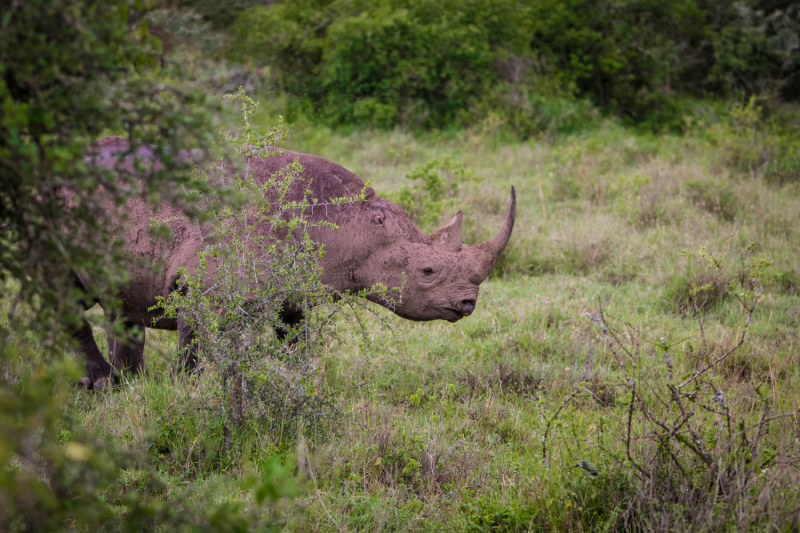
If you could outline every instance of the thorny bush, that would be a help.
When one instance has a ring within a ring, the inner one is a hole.
[[[733,346],[716,347],[708,341],[701,314],[699,318],[699,349],[681,341],[672,344],[662,337],[656,344],[655,354],[661,371],[666,371],[666,381],[657,381],[651,372],[643,372],[642,334],[639,328],[612,319],[602,308],[589,318],[598,325],[623,377],[627,394],[622,400],[626,421],[624,462],[634,470],[636,492],[620,517],[630,529],[708,531],[733,525],[735,531],[748,530],[767,519],[780,528],[797,524],[797,501],[775,498],[788,504],[780,509],[765,509],[766,495],[772,491],[791,491],[798,478],[798,458],[792,444],[784,447],[775,433],[778,421],[793,414],[776,414],[763,387],[755,386],[758,398],[753,407],[729,399],[718,374],[725,360],[743,347],[756,306],[765,298],[764,289],[770,281],[770,259],[754,256],[752,243],[741,253],[738,271],[730,275],[724,265],[724,254],[712,255],[704,249],[692,255],[704,261],[723,282],[724,289],[741,304],[743,323]],[[678,347],[687,344],[689,371],[680,373],[674,362]],[[695,294],[709,287],[693,287]]]
[[[797,413],[776,413],[765,386],[752,383],[754,399],[732,398],[721,375],[726,361],[746,344],[748,331],[758,304],[764,299],[772,276],[769,259],[755,256],[752,242],[740,255],[737,270],[731,274],[723,254],[710,254],[705,249],[688,255],[704,262],[730,297],[741,305],[742,321],[733,342],[714,342],[705,329],[703,314],[698,312],[699,339],[685,338],[672,343],[663,337],[650,344],[641,328],[610,316],[602,307],[587,316],[600,328],[603,341],[612,355],[622,380],[617,402],[622,431],[618,440],[621,450],[610,441],[603,451],[612,461],[603,460],[599,468],[584,459],[577,465],[598,482],[622,475],[631,480],[614,496],[616,508],[609,515],[614,526],[625,531],[756,531],[768,523],[778,530],[796,529],[800,512],[797,484],[800,479],[800,459],[796,447],[796,430],[784,423]],[[564,425],[563,418],[571,413],[571,401],[587,392],[584,382],[576,387],[547,421],[542,442],[543,458],[548,465],[548,435]],[[694,285],[691,290],[693,297],[712,287]]]
[[[199,254],[198,272],[182,271],[181,289],[158,303],[167,317],[181,317],[194,331],[194,343],[200,367],[199,378],[208,401],[217,405],[224,421],[224,452],[233,452],[230,439],[247,424],[255,421],[268,428],[274,444],[290,441],[303,429],[321,438],[331,430],[338,413],[334,396],[325,392],[316,370],[319,345],[337,334],[332,327],[338,315],[358,320],[364,331],[360,316],[367,309],[364,298],[368,292],[378,293],[391,304],[393,292],[380,287],[351,294],[335,293],[321,282],[320,260],[326,251],[309,237],[309,229],[322,226],[336,229],[333,224],[306,218],[310,191],[299,201],[290,200],[289,192],[303,170],[298,160],[258,183],[246,168],[231,177],[222,158],[203,171],[205,180],[229,182],[247,200],[237,207],[226,206],[211,210],[211,221],[201,225],[204,245]],[[249,157],[270,157],[272,146],[287,135],[282,123],[264,135],[256,133],[249,120],[258,105],[240,89],[239,94],[225,96],[240,102],[243,125],[240,135],[228,137],[236,153]],[[295,328],[283,323],[280,316],[285,308],[302,311],[306,320]],[[359,195],[334,199],[315,199],[315,205],[339,205],[364,200],[364,191]],[[212,206],[215,199],[210,195],[205,198]]]

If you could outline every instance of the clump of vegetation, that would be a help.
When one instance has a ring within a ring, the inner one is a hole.
[[[0,40],[3,62],[0,100],[4,102],[4,119],[0,127],[0,228],[0,284],[14,279],[18,300],[40,315],[32,322],[50,333],[60,332],[61,321],[71,322],[82,305],[74,285],[78,272],[111,289],[124,279],[122,255],[112,231],[122,223],[102,203],[119,204],[136,195],[188,204],[182,186],[189,185],[188,164],[169,155],[188,147],[210,148],[211,108],[203,91],[175,79],[167,83],[158,65],[157,39],[148,32],[141,10],[126,0],[108,2],[44,1],[33,4],[5,4],[2,8],[3,31]],[[128,135],[131,155],[143,144],[159,145],[154,155],[158,162],[136,175],[85,163],[88,146],[95,138],[114,132]]]
[[[404,186],[397,192],[391,195],[391,199],[404,209],[416,224],[420,226],[424,231],[432,231],[438,226],[444,213],[454,212],[459,204],[458,199],[459,185],[463,186],[472,176],[472,172],[461,164],[448,159],[442,160],[432,160],[421,166],[413,168],[405,177],[415,182],[413,186]]]
[[[732,104],[723,120],[712,123],[702,130],[707,144],[713,147],[724,165],[762,176],[769,181],[781,184],[796,182],[800,179],[800,144],[791,129],[781,127],[774,116],[766,120],[763,107],[757,104],[756,96],[752,96],[743,104]]]
[[[689,181],[684,184],[685,188],[685,196],[693,203],[703,210],[721,218],[727,222],[734,221],[738,202],[735,194],[731,188],[722,184],[708,183],[693,181]]]
[[[242,531],[251,528],[269,529],[274,525],[276,516],[268,512],[278,498],[294,496],[297,490],[290,463],[284,466],[278,461],[263,462],[259,471],[233,482],[235,488],[252,496],[248,505],[218,501],[192,486],[174,487],[167,476],[149,460],[143,448],[121,446],[111,432],[87,431],[75,411],[65,408],[74,398],[74,392],[65,381],[65,377],[75,380],[79,376],[74,364],[50,360],[47,364],[22,365],[8,356],[7,352],[0,352],[4,377],[0,384],[0,520],[8,533],[61,531],[84,527],[105,531],[132,532],[155,528],[200,531]],[[35,350],[29,348],[20,354],[35,360]],[[221,480],[211,486],[224,484]]]
[[[688,372],[678,373],[675,367],[676,352],[685,341],[671,343],[662,337],[653,354],[655,368],[646,369],[642,332],[628,323],[615,323],[602,308],[589,318],[598,325],[624,379],[625,396],[616,402],[625,407],[624,453],[614,458],[633,468],[633,483],[637,488],[619,519],[629,530],[717,530],[732,525],[739,531],[746,531],[766,522],[781,530],[796,522],[796,472],[788,476],[786,470],[800,461],[795,441],[779,438],[782,420],[797,413],[776,413],[764,387],[755,387],[758,397],[749,405],[742,405],[731,398],[720,383],[723,367],[745,343],[755,309],[765,296],[764,291],[771,277],[769,259],[753,256],[751,247],[742,253],[742,269],[734,275],[726,275],[722,255],[712,255],[703,250],[697,256],[722,279],[722,286],[741,306],[743,317],[739,335],[728,346],[711,344],[700,320],[699,348],[692,342],[685,354],[691,367]],[[767,506],[766,502],[774,498],[781,502],[776,506]],[[580,466],[599,476],[588,463]]]

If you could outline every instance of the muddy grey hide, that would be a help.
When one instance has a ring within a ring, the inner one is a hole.
[[[470,246],[461,243],[462,212],[458,212],[446,225],[431,235],[426,235],[414,226],[409,216],[397,205],[379,196],[352,172],[321,157],[280,150],[266,158],[252,157],[248,162],[251,175],[261,183],[273,173],[298,159],[304,170],[293,185],[290,199],[298,201],[309,187],[313,197],[321,201],[359,194],[365,190],[365,200],[327,209],[309,208],[306,214],[313,219],[333,221],[340,229],[314,228],[309,232],[316,242],[324,244],[326,252],[322,261],[322,281],[337,291],[358,291],[380,283],[389,288],[402,286],[400,303],[392,308],[393,313],[410,320],[425,321],[441,319],[454,322],[472,314],[476,306],[480,285],[487,277],[509,241],[515,221],[515,192],[512,186],[506,217],[496,235],[486,242]],[[137,329],[141,333],[125,339],[109,339],[109,365],[94,340],[91,328],[85,318],[73,333],[86,360],[87,376],[80,381],[85,387],[97,389],[104,387],[113,374],[113,368],[139,371],[143,366],[144,327],[177,330],[180,350],[192,342],[192,332],[181,319],[154,321],[161,313],[151,310],[158,296],[167,297],[178,285],[178,271],[183,267],[192,272],[197,264],[201,243],[198,229],[186,220],[169,223],[174,233],[170,241],[150,239],[151,218],[164,219],[180,216],[180,211],[169,204],[162,204],[155,211],[147,201],[133,199],[123,207],[129,219],[121,228],[126,250],[133,259],[128,267],[130,279],[115,296],[121,304],[120,316],[107,316],[113,320],[121,320],[127,330]],[[119,161],[115,155],[127,151],[128,141],[121,137],[106,137],[94,143],[91,159],[97,164],[108,167],[132,165],[129,161]],[[94,287],[91,280],[76,274],[76,283],[85,290],[92,289],[94,294],[103,294],[102,287]],[[302,313],[288,310],[282,318],[287,325],[293,326],[303,321]],[[153,158],[152,149],[143,146],[137,153],[140,158]],[[194,356],[189,354],[187,364],[193,364]]]

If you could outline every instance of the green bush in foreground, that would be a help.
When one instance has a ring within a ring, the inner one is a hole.
[[[196,272],[181,271],[180,287],[167,298],[159,298],[158,305],[169,318],[179,318],[192,328],[197,360],[202,372],[198,379],[198,399],[218,410],[223,429],[222,456],[237,456],[243,452],[231,443],[246,444],[239,434],[247,427],[265,428],[262,438],[283,449],[303,434],[322,438],[335,431],[339,413],[335,402],[315,379],[320,347],[335,335],[335,320],[352,317],[356,311],[367,309],[365,297],[371,292],[391,302],[391,292],[379,287],[350,294],[337,293],[321,282],[321,260],[326,250],[312,240],[309,231],[315,227],[337,228],[332,223],[310,221],[306,213],[311,199],[291,200],[303,169],[298,160],[261,181],[243,171],[231,176],[228,163],[222,159],[206,167],[202,175],[211,184],[231,180],[233,189],[248,200],[240,206],[220,205],[213,194],[199,196],[210,205],[208,222],[202,226],[205,236],[202,248],[198,250],[199,266]],[[249,120],[258,105],[240,89],[239,94],[225,96],[239,101],[243,130],[230,140],[238,155],[266,158],[276,153],[270,149],[286,135],[280,126],[264,136],[256,134]],[[351,197],[324,199],[314,205],[338,206],[363,201],[364,191]],[[285,309],[301,311],[305,319],[294,327],[283,323],[282,318]],[[222,464],[236,464],[236,460],[226,457]],[[159,223],[169,226],[169,220]]]
[[[178,491],[170,487],[162,473],[146,460],[144,450],[124,448],[110,436],[86,431],[67,407],[74,396],[71,384],[77,377],[76,368],[69,364],[52,360],[46,364],[21,364],[12,360],[7,352],[0,352],[0,363],[6,376],[14,372],[15,380],[0,379],[0,522],[8,533],[98,530],[125,533],[156,529],[168,531],[226,531],[237,532],[269,528],[272,520],[260,504],[294,494],[296,490],[291,473],[291,466],[281,466],[280,462],[263,463],[261,474],[240,481],[242,489],[252,490],[253,500],[246,511],[243,505],[206,501],[202,493],[192,488]],[[34,358],[34,354],[28,351],[12,355]]]

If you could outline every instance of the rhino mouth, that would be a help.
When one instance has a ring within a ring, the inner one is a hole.
[[[455,322],[463,318],[471,315],[475,309],[476,301],[473,299],[466,299],[459,302],[452,307],[444,308],[455,316],[451,318],[447,318],[448,321]]]
[[[454,308],[444,308],[448,316],[444,317],[449,323],[454,323],[460,320],[466,316],[460,313]]]

